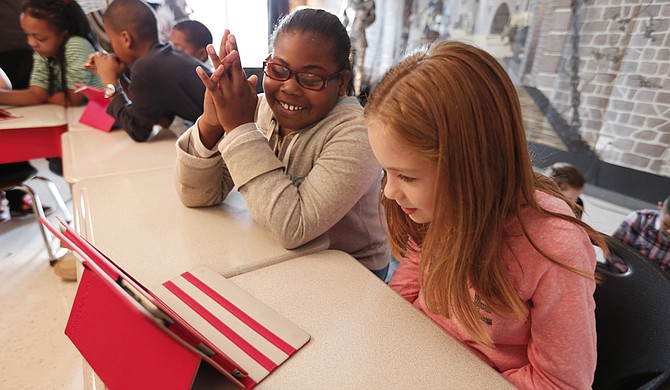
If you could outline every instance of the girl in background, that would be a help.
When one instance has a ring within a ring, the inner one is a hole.
[[[393,254],[402,261],[388,284],[520,389],[591,388],[596,362],[596,337],[593,294],[596,259],[589,237],[603,245],[597,233],[575,216],[566,199],[548,177],[534,173],[528,153],[520,106],[515,88],[498,62],[484,51],[459,42],[440,42],[423,51],[409,56],[392,68],[374,90],[365,110],[373,152],[387,173],[382,196]]]
[[[34,60],[29,89],[21,90],[0,89],[0,104],[19,106],[43,104],[47,103],[74,106],[82,104],[84,97],[75,93],[75,82],[103,88],[98,76],[83,68],[90,54],[94,52],[99,45],[84,13],[75,0],[29,0],[22,6],[21,25],[26,35],[28,43],[34,51]]]

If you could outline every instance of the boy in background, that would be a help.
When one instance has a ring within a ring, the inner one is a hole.
[[[108,7],[103,17],[103,23],[115,54],[98,52],[90,56],[87,67],[99,75],[105,87],[105,96],[111,100],[106,112],[116,119],[116,123],[122,128],[137,142],[147,141],[153,133],[153,126],[157,124],[167,128],[177,117],[192,123],[202,114],[205,88],[195,72],[195,68],[204,64],[191,56],[176,50],[169,44],[161,43],[159,39],[156,15],[152,8],[140,0],[114,0]],[[127,67],[130,69],[129,98],[124,91],[120,83],[120,79]]]
[[[185,20],[174,25],[169,37],[175,49],[176,49],[192,56],[205,63],[208,61],[208,55],[206,49],[207,44],[212,44],[213,40],[211,33],[207,27],[199,21],[191,20]]]

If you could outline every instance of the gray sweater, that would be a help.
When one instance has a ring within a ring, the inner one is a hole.
[[[254,220],[271,231],[286,249],[296,248],[326,233],[330,241],[330,248],[349,253],[369,269],[376,270],[386,267],[391,257],[379,213],[378,199],[381,189],[381,168],[375,159],[370,147],[362,107],[354,97],[341,97],[327,117],[308,127],[290,134],[280,142],[278,135],[279,128],[263,95],[259,95],[256,123],[245,124],[226,134],[213,150],[207,150],[200,141],[196,124],[180,137],[177,143],[178,155],[176,173],[177,187],[182,201],[188,208],[220,204],[235,186],[242,194]]]

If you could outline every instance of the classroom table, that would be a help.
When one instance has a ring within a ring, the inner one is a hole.
[[[258,385],[257,389],[514,389],[512,385],[493,369],[473,354],[381,281],[351,256],[342,252],[329,250],[300,257],[232,277],[231,281],[309,333],[312,339]],[[85,383],[88,390],[105,388],[88,367]],[[235,389],[231,382],[220,388]]]
[[[22,107],[5,107],[4,109],[19,117],[4,120],[0,120],[0,163],[5,163],[25,161],[33,159],[57,157],[61,157],[61,134],[67,131],[66,108],[59,105],[46,104]]]
[[[63,161],[63,177],[71,185],[83,179],[113,175],[174,166],[176,159],[176,135],[168,129],[163,129],[147,142],[135,142],[124,130],[114,130],[109,133],[91,128],[85,130],[81,124],[72,126],[75,130],[62,134]]]
[[[132,274],[142,275],[141,282],[146,285],[156,285],[181,272],[200,264],[207,264],[223,275],[228,277],[307,254],[327,249],[329,242],[324,236],[293,250],[285,249],[272,235],[269,231],[254,222],[240,193],[234,190],[221,205],[203,208],[187,208],[181,202],[177,194],[173,168],[157,169],[86,179],[73,184],[73,207],[75,214],[75,229],[115,262]]]

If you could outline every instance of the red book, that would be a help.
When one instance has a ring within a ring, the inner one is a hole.
[[[251,389],[294,354],[310,340],[309,334],[210,268],[202,266],[164,283],[153,291],[147,289],[74,231],[61,221],[62,233],[45,219],[40,220],[82,259],[83,271],[65,332],[97,374],[109,389],[193,389],[223,385],[230,381],[242,389]]]

